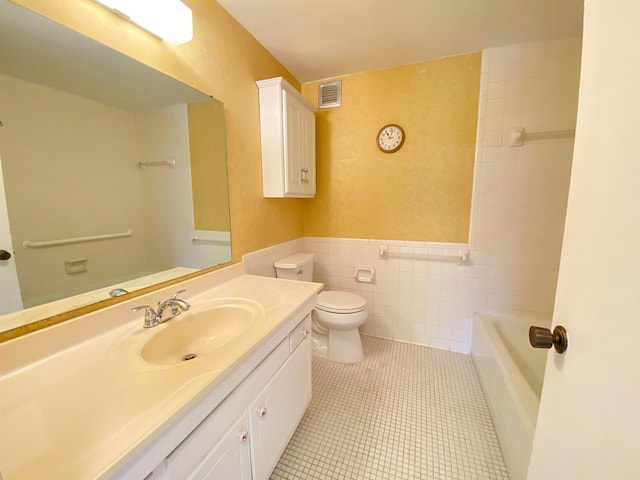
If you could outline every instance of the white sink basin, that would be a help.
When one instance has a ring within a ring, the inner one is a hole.
[[[251,300],[239,298],[227,298],[201,301],[193,304],[189,310],[157,326],[146,329],[137,326],[135,331],[125,335],[116,342],[110,352],[110,358],[123,366],[134,367],[130,362],[132,357],[147,364],[159,366],[174,366],[191,362],[198,362],[199,358],[219,351],[225,347],[232,347],[233,342],[239,339],[256,325],[264,316],[264,311],[261,305]]]
[[[204,301],[192,306],[190,310],[150,330],[158,330],[143,344],[140,354],[145,361],[156,364],[167,365],[181,363],[215,351],[229,344],[245,333],[254,325],[261,315],[260,306],[253,302],[236,299],[228,303],[220,300]]]

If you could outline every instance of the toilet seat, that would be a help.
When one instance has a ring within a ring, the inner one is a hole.
[[[366,308],[366,300],[360,296],[349,292],[339,291],[323,291],[318,294],[316,309],[330,313],[345,314],[360,312]]]

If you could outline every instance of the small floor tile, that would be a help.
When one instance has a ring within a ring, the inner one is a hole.
[[[363,336],[365,359],[357,364],[338,364],[313,356],[313,396],[309,408],[271,476],[271,480],[372,480],[421,479],[464,480],[469,479],[508,480],[508,476],[487,404],[470,356],[426,347]]]

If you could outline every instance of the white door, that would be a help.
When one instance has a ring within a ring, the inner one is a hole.
[[[640,478],[640,86],[640,0],[585,0],[583,55],[575,151],[554,317],[554,324],[564,324],[569,334],[569,348],[563,356],[550,350],[528,479],[623,480]]]
[[[5,197],[4,180],[3,181],[1,158],[0,161],[0,249],[10,253],[11,258],[4,260],[0,260],[0,315],[17,311],[23,308],[20,292],[12,244]]]

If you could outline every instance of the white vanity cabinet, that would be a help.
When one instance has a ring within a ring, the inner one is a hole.
[[[205,458],[192,474],[187,478],[191,480],[207,480],[226,479],[251,480],[251,466],[250,461],[249,438],[246,426],[247,424],[246,417],[243,415],[220,440],[207,455]]]
[[[144,480],[192,480],[217,479],[251,480],[250,448],[249,444],[248,423],[244,413],[233,422],[234,417],[227,416],[229,412],[223,408],[209,417],[160,465]],[[225,430],[226,423],[231,423],[231,427]]]
[[[264,480],[268,479],[303,415],[311,399],[311,353],[310,338],[311,324],[310,315],[307,315],[278,345],[175,449],[146,479],[151,480]]]
[[[265,388],[261,394],[249,408],[248,413],[253,473],[253,480],[264,480],[268,479],[293,434],[311,399],[311,372],[310,341],[306,340],[295,350],[277,374]]]
[[[316,182],[315,108],[297,91],[281,77],[256,82],[259,88],[263,179],[263,197],[290,198],[295,197],[310,198],[315,196]]]

